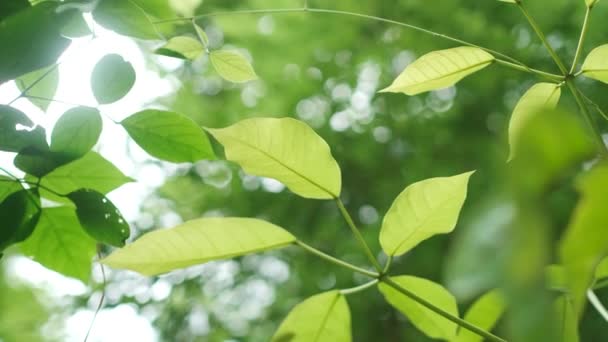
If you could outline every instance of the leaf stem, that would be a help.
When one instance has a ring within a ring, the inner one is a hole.
[[[608,321],[608,311],[603,305],[599,299],[592,290],[588,290],[587,293],[587,297],[590,302],[601,316],[605,319],[604,320]]]
[[[394,281],[389,276],[384,276],[379,280],[397,291],[415,301],[419,304],[441,316],[474,333],[485,338],[486,340],[496,342],[505,342],[507,341],[466,321],[445,311],[406,289]]]
[[[378,273],[382,274],[383,270],[376,258],[373,254],[371,250],[352,219],[352,218],[339,198],[336,198],[335,201],[342,215],[345,220],[361,246],[367,256],[369,260],[374,266]]]
[[[325,260],[345,268],[347,268],[358,273],[374,278],[378,278],[379,274],[375,272],[370,271],[351,264],[347,262],[334,257],[323,252],[299,240],[296,240],[295,244],[301,247],[307,251]]]
[[[528,67],[524,65],[515,64],[501,59],[495,59],[495,62],[501,65],[517,70],[532,73],[550,80],[560,82],[566,78],[563,76],[546,72]]]
[[[570,91],[574,97],[578,106],[582,113],[585,120],[590,127],[593,132],[594,139],[598,147],[598,151],[602,158],[608,158],[608,148],[604,141],[600,130],[584,101],[583,97],[576,86],[572,80],[567,80],[566,84],[567,84]]]
[[[526,18],[530,25],[533,29],[542,42],[562,73],[567,76],[568,72],[565,66],[555,51],[549,43],[545,35],[533,17],[529,13],[524,5],[521,1],[517,1],[516,4],[520,9],[523,14]]]
[[[596,103],[583,93],[579,91],[579,92],[584,99],[592,106],[596,109],[596,110],[604,119],[608,121],[608,114],[602,110],[602,108]]]
[[[577,65],[578,61],[580,57],[588,29],[590,15],[591,11],[591,7],[587,7],[581,32],[575,55],[572,64],[570,71],[570,74],[573,74]]]
[[[18,181],[19,179],[19,177],[17,177],[10,172],[5,169],[1,167],[0,166],[0,171],[4,172],[5,174]]]
[[[344,295],[348,295],[360,292],[365,290],[377,284],[380,281],[377,279],[373,279],[373,280],[358,286],[346,289],[342,289],[338,291]]]
[[[258,14],[300,13],[307,12],[341,15],[361,18],[374,21],[387,23],[416,31],[456,43],[482,49],[491,54],[511,62],[502,64],[513,67],[514,65],[519,66],[516,70],[525,71],[546,76],[551,74],[530,68],[522,62],[510,56],[492,49],[486,48],[464,40],[430,30],[414,25],[381,17],[354,12],[317,8],[313,8],[306,5],[304,7],[296,8],[270,9],[249,10],[227,11],[223,11],[203,14],[191,17],[186,17],[166,19],[153,22],[155,24],[178,21],[195,21],[198,19],[212,17],[237,15]]]

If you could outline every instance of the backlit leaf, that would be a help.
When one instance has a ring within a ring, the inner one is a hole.
[[[130,116],[121,122],[123,126],[128,132],[132,139],[143,149],[151,155],[157,158],[173,162],[194,162],[203,159],[214,159],[215,157],[207,136],[202,128],[189,118],[181,114],[173,112],[157,110],[145,110]]]
[[[7,196],[0,204],[0,216],[2,219],[2,229],[0,229],[0,252],[9,245],[22,241],[32,234],[40,216],[40,200],[37,191],[21,189]]]
[[[91,261],[96,251],[96,243],[81,228],[74,210],[68,207],[43,208],[37,227],[32,235],[21,244],[21,251],[46,267],[67,276],[76,278],[87,283],[91,272]]]
[[[87,36],[92,34],[92,33],[82,14],[77,14],[72,17],[62,29],[61,32],[62,35],[69,38],[79,38]]]
[[[56,123],[52,132],[51,144],[50,149],[61,156],[65,160],[69,161],[77,159],[83,156],[90,151],[97,142],[102,130],[102,119],[98,109],[87,107],[75,107],[65,112]]]
[[[322,342],[349,342],[352,340],[351,333],[351,319],[348,304],[344,296],[337,291],[330,291],[309,298],[295,306],[282,323],[277,331],[271,340],[273,342],[307,342],[311,341]]]
[[[105,264],[114,268],[127,269],[146,275],[155,275],[190,266],[214,260],[230,258],[256,252],[283,247],[294,242],[295,238],[291,234],[279,227],[265,221],[247,218],[203,218],[186,222],[174,228],[157,230],[146,234],[134,242],[117,251],[101,261]]]
[[[130,234],[129,226],[113,203],[102,194],[93,190],[86,189],[82,189],[68,194],[68,198],[76,205],[76,213],[80,223],[84,229],[88,234],[99,242],[118,247],[123,247]]]
[[[592,50],[586,58],[581,68],[583,75],[596,80],[606,83],[608,83],[608,44],[604,44]]]
[[[491,331],[504,312],[506,304],[504,296],[496,289],[485,294],[474,303],[469,309],[465,315],[464,319],[468,322],[486,331]],[[481,342],[485,339],[483,337],[466,329],[461,328],[453,342]]]
[[[257,79],[258,77],[250,63],[240,54],[234,51],[224,50],[218,50],[210,52],[210,60],[214,68],[221,77],[229,81],[237,83],[247,82],[248,81]]]
[[[421,181],[408,186],[394,201],[384,218],[380,234],[380,242],[383,249],[388,255],[395,256],[403,254],[425,240],[437,234],[451,233],[456,224],[462,207],[466,198],[468,181],[473,172],[468,172],[456,176],[433,178]]]
[[[571,302],[566,295],[562,295],[555,299],[553,306],[554,321],[560,336],[559,342],[579,342],[578,327],[578,318],[574,310]]]
[[[96,100],[101,104],[107,104],[117,101],[126,95],[135,83],[136,77],[135,71],[132,65],[117,54],[108,54],[101,59],[96,65],[93,70],[91,78],[91,86]]]
[[[41,178],[51,172],[64,163],[60,157],[52,152],[46,144],[42,147],[34,146],[30,146],[22,149],[14,159],[14,165],[21,170],[31,175]]]
[[[164,45],[155,51],[156,54],[183,59],[194,60],[201,56],[204,52],[204,48],[202,44],[197,40],[190,37],[184,36],[180,36],[172,38]]]
[[[29,73],[16,80],[16,84],[21,92],[30,87],[26,92],[28,100],[38,107],[45,113],[51,103],[48,99],[52,99],[56,92],[59,82],[59,73],[57,68],[53,65],[48,67]],[[46,99],[41,99],[36,97],[41,97]]]
[[[19,11],[20,11],[31,6],[28,0],[13,0],[11,1],[0,1],[0,21],[7,17],[13,15]]]
[[[274,178],[285,184],[291,191],[306,198],[329,199],[338,197],[341,189],[341,175],[339,166],[332,156],[329,147],[326,142],[313,131],[309,126],[302,122],[291,118],[254,118],[241,121],[229,127],[221,129],[207,129],[224,146],[227,159],[236,162],[248,173],[260,176]]]
[[[415,95],[423,92],[445,88],[453,85],[465,77],[486,67],[494,61],[494,56],[479,48],[466,46],[431,52],[421,57],[406,67],[405,69],[390,86],[380,91],[383,92],[400,92],[410,95]]]
[[[33,146],[42,147],[46,146],[46,134],[43,128],[34,126],[33,122],[22,112],[15,108],[5,105],[0,105],[0,150],[10,152],[18,152],[29,146]]]
[[[380,291],[388,302],[408,318],[414,326],[431,338],[451,340],[456,336],[458,326],[453,322],[439,315],[406,296],[383,282],[380,282],[378,286]],[[428,280],[411,276],[398,276],[390,278],[397,284],[420,297],[454,316],[458,317],[458,310],[455,298],[443,287],[438,284]]]
[[[518,137],[522,128],[527,120],[538,111],[544,109],[554,109],[557,105],[561,95],[561,89],[557,84],[547,83],[538,83],[531,87],[522,97],[517,104],[510,119],[509,128],[509,143],[511,147],[509,159],[512,159],[516,154]]]
[[[60,30],[77,11],[65,11],[57,12],[58,3],[49,1],[18,11],[15,15],[5,18],[0,24],[0,40],[2,44],[2,50],[0,54],[0,85],[6,81],[15,79],[21,76],[48,66],[54,63],[70,44],[70,40],[60,36]],[[9,2],[14,0],[1,2]]]
[[[0,175],[0,203],[7,197],[11,194],[18,191],[23,189],[23,188],[20,183],[6,176]]]
[[[148,40],[152,40],[160,38],[148,16],[138,4],[130,0],[101,0],[100,2],[92,13],[95,21],[104,27],[120,34],[137,38]]]

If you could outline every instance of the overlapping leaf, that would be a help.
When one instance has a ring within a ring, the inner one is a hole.
[[[246,172],[255,175],[274,178],[285,184],[291,191],[306,198],[329,199],[338,197],[341,190],[341,175],[339,166],[332,156],[329,147],[325,141],[303,122],[289,118],[276,119],[272,118],[256,118],[243,120],[229,127],[221,129],[207,129],[224,146],[227,159],[238,163]]]
[[[606,83],[608,83],[608,44],[604,44],[592,50],[586,58],[581,68],[583,75],[596,80]]]
[[[476,301],[469,309],[465,315],[464,319],[479,328],[490,332],[494,326],[504,313],[506,305],[505,299],[499,290],[494,290],[485,294]],[[466,329],[461,328],[453,342],[481,342],[485,339],[483,337]]]
[[[154,275],[210,261],[238,256],[261,251],[283,247],[296,241],[294,236],[281,228],[265,221],[247,218],[203,218],[190,221],[173,228],[157,230],[143,236],[134,242],[119,250],[102,260],[103,263],[115,268],[132,270],[145,275]]]
[[[203,45],[197,40],[193,38],[185,36],[172,37],[165,45],[164,45],[155,51],[156,54],[183,59],[194,60],[201,56],[205,52]]]
[[[77,159],[83,156],[92,149],[97,142],[102,130],[102,119],[98,110],[93,108],[85,107],[75,107],[64,113],[59,119],[55,125],[52,134],[50,150],[54,152],[64,160],[69,161]]]

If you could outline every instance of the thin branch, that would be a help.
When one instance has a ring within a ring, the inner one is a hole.
[[[372,252],[370,248],[361,234],[359,230],[356,226],[350,215],[339,198],[336,198],[335,201],[343,217],[347,223],[369,260],[374,266],[378,273],[382,273],[383,269]]]
[[[23,89],[19,95],[8,103],[9,106],[19,99],[27,94],[27,92],[44,79],[48,75],[56,70],[60,64],[61,63],[55,63],[52,67],[28,86]]]
[[[102,291],[100,299],[91,322],[88,329],[85,337],[83,342],[87,342],[88,339],[93,328],[96,319],[98,315],[98,314],[102,308],[104,303],[105,295],[106,281],[107,283],[104,265],[100,263],[99,265],[100,265],[102,276]],[[98,254],[97,252],[98,259],[101,259],[101,254],[99,250],[99,244],[98,246]]]
[[[566,82],[570,91],[574,97],[578,106],[582,113],[584,118],[591,129],[592,130],[594,139],[598,148],[598,152],[599,152],[602,158],[608,158],[608,148],[604,141],[600,130],[584,101],[583,97],[578,89],[571,79]]]
[[[501,65],[517,70],[532,73],[544,78],[545,78],[554,82],[559,82],[563,81],[566,77],[556,74],[550,73],[536,69],[530,68],[526,66],[513,63],[500,59],[495,59],[495,62]]]
[[[342,289],[338,291],[344,295],[348,295],[360,292],[365,290],[377,284],[380,281],[377,279],[373,279],[373,280],[358,286],[346,289]]]
[[[378,278],[379,274],[359,267],[334,257],[323,252],[299,240],[294,243],[307,251],[325,260],[333,263],[342,267],[347,268],[358,273],[374,278]]]
[[[505,342],[507,341],[466,321],[445,311],[410,291],[404,288],[389,277],[383,277],[379,280],[402,294],[417,302],[419,304],[434,312],[439,315],[476,334],[483,337],[489,341],[498,342]]]
[[[573,74],[575,70],[582,51],[582,50],[588,29],[589,21],[591,11],[591,7],[587,7],[581,32],[574,59],[573,60],[572,65],[570,70],[570,74]]]

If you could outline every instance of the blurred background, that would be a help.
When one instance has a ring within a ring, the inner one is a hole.
[[[505,133],[512,108],[525,90],[538,80],[533,76],[494,65],[450,88],[410,97],[400,94],[376,94],[417,57],[432,50],[454,47],[453,43],[389,24],[352,17],[318,13],[288,13],[220,16],[198,20],[209,36],[211,47],[236,47],[249,57],[261,79],[241,85],[227,83],[214,73],[206,56],[191,63],[152,54],[161,43],[142,42],[107,31],[86,17],[97,38],[76,38],[62,57],[59,69],[60,84],[55,99],[45,114],[24,98],[13,104],[49,129],[64,111],[76,104],[96,105],[88,84],[93,65],[106,53],[119,53],[137,69],[136,87],[122,100],[99,109],[116,121],[144,108],[167,108],[187,115],[203,126],[224,127],[244,118],[259,116],[295,117],[308,123],[328,142],[343,174],[343,200],[374,251],[380,251],[377,237],[382,217],[398,193],[413,182],[432,177],[453,175],[476,169],[459,223],[453,234],[430,239],[408,254],[394,260],[393,274],[410,274],[441,282],[457,297],[462,313],[475,298],[503,282],[504,256],[514,246],[504,242],[514,209],[497,199],[504,185],[499,178],[509,152]],[[303,299],[328,289],[350,287],[367,280],[292,247],[282,250],[207,264],[149,279],[132,273],[106,269],[105,303],[95,322],[89,341],[267,341],[292,307]],[[178,165],[153,160],[108,119],[97,150],[135,180],[109,195],[132,225],[133,238],[149,230],[172,226],[200,216],[243,216],[263,218],[284,227],[305,242],[357,265],[368,265],[333,202],[308,200],[293,195],[278,181],[247,175],[232,163],[220,160]],[[102,271],[95,262],[92,283],[84,284],[49,271],[13,251],[0,263],[0,342],[82,341],[102,295]],[[556,67],[517,9],[499,1],[420,0],[312,1],[309,6],[362,13],[401,21],[444,33],[509,54],[535,67],[557,73]],[[429,341],[373,289],[349,297],[355,341]],[[583,0],[529,0],[529,8],[562,58],[572,61],[585,8]],[[163,18],[223,11],[301,7],[301,0],[154,0],[167,3]],[[576,191],[566,185],[552,197],[550,241],[556,242],[577,199]],[[606,341],[606,322],[590,307],[581,322],[581,341]],[[593,14],[586,50],[606,42],[608,7],[601,2]],[[604,108],[608,108],[606,89],[583,82],[580,87]],[[0,103],[7,103],[20,93],[13,82],[0,86]],[[191,25],[162,25],[163,32],[193,33]],[[564,94],[563,106],[575,108],[572,98]],[[11,165],[10,155],[0,154],[1,165]],[[608,290],[598,290],[599,299],[608,302]],[[502,323],[496,331],[499,336],[506,328]]]

